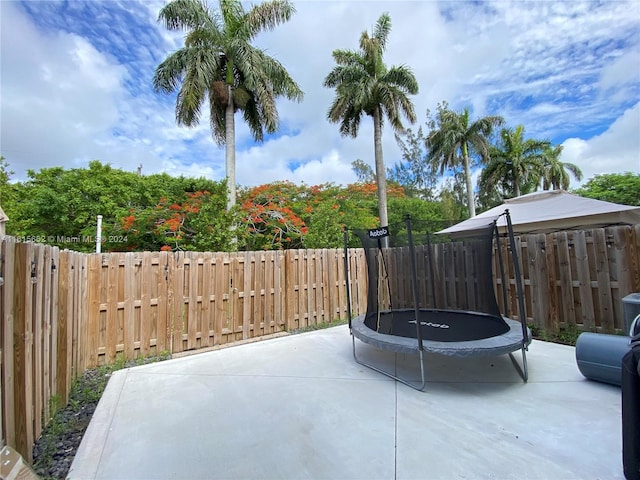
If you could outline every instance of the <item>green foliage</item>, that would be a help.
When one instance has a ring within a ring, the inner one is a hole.
[[[0,155],[0,186],[4,188],[4,187],[8,185],[10,177],[15,173],[9,169],[9,165],[5,158]]]
[[[167,238],[174,205],[193,207],[195,202],[191,196],[203,191],[212,192],[201,202],[203,214],[198,218],[188,218],[195,223],[193,227],[187,222],[186,228],[192,236],[187,244],[203,248],[208,241],[217,249],[227,245],[225,234],[215,229],[228,230],[232,215],[224,212],[226,186],[224,182],[170,176],[166,174],[143,176],[113,168],[94,160],[87,169],[65,169],[58,167],[28,172],[29,181],[11,185],[11,193],[2,205],[10,219],[6,225],[8,234],[27,239],[34,238],[39,242],[75,250],[89,252],[94,251],[97,219],[97,215],[102,215],[102,251],[143,250],[158,250],[161,246],[170,244],[175,238]],[[172,249],[182,246],[174,242]]]
[[[359,228],[373,228],[380,225],[377,206],[377,187],[375,183],[357,183],[345,187],[329,184],[310,186],[278,182],[240,190],[240,205],[226,211],[226,182],[170,176],[165,174],[144,176],[116,169],[95,161],[86,169],[49,168],[29,173],[29,181],[12,185],[13,191],[20,193],[17,199],[6,204],[13,216],[8,224],[9,233],[20,237],[39,237],[36,241],[85,252],[94,251],[95,215],[103,215],[103,251],[149,251],[168,250],[221,251],[302,248],[342,248],[344,227]],[[390,183],[387,192],[390,204],[390,222],[401,223],[407,213],[418,221],[442,221],[448,215],[439,202],[427,202],[415,197],[407,197],[402,187]],[[81,239],[72,242],[69,238]]]
[[[581,170],[577,165],[567,162],[560,161],[560,156],[564,147],[560,145],[554,146],[550,145],[543,151],[543,162],[541,175],[542,177],[542,186],[543,190],[556,189],[568,190],[570,183],[570,174],[575,177],[578,181],[582,180],[583,175]]]
[[[358,182],[365,183],[370,183],[375,181],[375,173],[371,166],[366,163],[360,159],[356,159],[358,160],[353,161],[351,165],[354,172],[358,178]]]
[[[475,202],[471,174],[471,167],[475,164],[485,163],[489,160],[490,140],[494,128],[503,124],[505,120],[499,116],[486,116],[471,122],[469,109],[465,108],[462,112],[456,112],[449,109],[448,104],[444,102],[438,105],[436,113],[433,117],[427,112],[429,118],[428,123],[430,130],[426,140],[429,151],[429,158],[439,169],[441,174],[451,170],[455,173],[461,167],[464,174],[466,198],[470,216],[475,216]]]
[[[498,143],[490,148],[490,157],[487,161],[480,178],[480,189],[486,197],[488,192],[498,192],[502,198],[511,198],[526,194],[536,190],[543,176],[545,161],[552,151],[550,142],[545,140],[525,139],[524,134],[525,130],[523,125],[518,125],[515,129],[503,128],[500,133]]]
[[[19,185],[12,184],[9,181],[14,172],[10,170],[9,164],[4,157],[0,155],[0,205],[5,214],[11,221],[15,216],[15,208],[19,205],[16,200],[19,196]]]
[[[621,173],[602,174],[596,175],[584,184],[581,188],[574,190],[574,193],[581,196],[625,205],[640,206],[640,174],[629,172]]]
[[[552,342],[567,345],[575,346],[578,338],[582,331],[575,325],[566,325],[562,326],[555,332],[550,332],[534,324],[528,324],[532,334],[533,338],[544,341]]]
[[[396,140],[402,152],[403,162],[396,163],[392,168],[387,170],[387,174],[390,181],[394,181],[403,187],[408,196],[412,196],[431,201],[435,200],[434,192],[437,182],[437,171],[436,164],[430,161],[426,145],[427,138],[423,133],[421,126],[415,134],[411,129],[407,129],[395,135]]]

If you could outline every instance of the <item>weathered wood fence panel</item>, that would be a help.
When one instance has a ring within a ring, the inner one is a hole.
[[[31,447],[50,419],[53,405],[66,403],[73,375],[72,366],[75,362],[75,371],[83,371],[85,367],[79,358],[74,357],[74,343],[78,346],[78,338],[73,334],[79,330],[79,323],[85,318],[81,301],[87,282],[82,276],[86,258],[83,254],[72,252],[61,252],[55,247],[25,243],[17,243],[12,237],[3,237],[0,241],[0,312],[2,320],[0,331],[0,432],[2,436],[2,443],[14,447],[26,458],[31,460]]]
[[[622,310],[622,299],[630,293],[640,292],[640,224],[582,231],[559,232],[550,234],[528,235],[516,238],[516,249],[522,265],[522,280],[524,285],[527,322],[554,333],[561,327],[575,326],[582,330],[606,333],[621,332],[624,326]],[[503,244],[501,250],[507,271],[509,313],[512,317],[519,318],[515,285],[515,275],[507,246]],[[504,310],[497,259],[494,263],[497,296],[500,306]]]
[[[113,362],[118,357],[130,358],[166,352],[177,353],[280,332],[347,317],[343,250],[333,249],[222,253],[168,252],[82,254],[42,245],[16,242],[12,237],[0,237],[0,441],[17,449],[25,458],[30,459],[32,446],[49,420],[53,403],[66,404],[73,378],[89,367]],[[583,330],[603,332],[621,331],[623,325],[621,299],[629,293],[640,291],[640,225],[634,226],[518,237],[514,248],[521,259],[527,322],[550,331],[572,324]],[[428,294],[438,299],[466,297],[472,306],[478,301],[477,284],[455,280],[477,266],[460,244],[435,244],[429,253],[419,250],[418,270],[427,273],[430,260],[441,287]],[[365,313],[368,286],[365,256],[362,249],[348,250],[352,314]],[[503,243],[500,249],[507,285],[506,296],[502,297],[498,255],[494,256],[495,284],[499,305],[515,318],[519,318],[514,268],[508,247]],[[410,289],[410,266],[396,259],[387,264],[392,288]],[[419,289],[429,288],[426,282],[419,282]]]

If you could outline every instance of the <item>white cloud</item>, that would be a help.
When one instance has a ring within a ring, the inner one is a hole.
[[[106,134],[111,127],[117,123],[119,114],[117,104],[124,92],[122,84],[127,72],[122,66],[114,65],[85,39],[76,35],[63,33],[47,34],[38,31],[10,3],[2,5],[2,36],[19,36],[21,48],[2,48],[2,59],[3,64],[1,110],[2,120],[2,153],[10,162],[18,158],[21,169],[59,165],[82,160],[91,160],[87,154],[92,144]]]
[[[583,183],[597,174],[631,172],[640,172],[640,102],[633,107],[627,110],[603,133],[590,139],[570,138],[563,142],[562,161],[573,163],[580,167],[584,174]],[[573,182],[572,187],[578,186],[577,182]]]
[[[603,68],[600,77],[600,87],[605,90],[627,84],[632,83],[637,83],[640,78],[640,55],[636,52],[640,51],[640,43],[628,51],[623,52],[610,63]]]
[[[456,110],[470,105],[474,115],[502,114],[510,126],[523,123],[529,136],[554,138],[565,144],[564,160],[576,162],[587,174],[605,169],[629,169],[637,165],[637,105],[630,110],[629,99],[640,95],[640,2],[523,2],[519,1],[459,2],[408,1],[351,2],[296,1],[297,14],[288,22],[255,38],[258,45],[283,63],[306,94],[302,104],[281,99],[278,103],[283,135],[254,146],[247,126],[236,116],[238,183],[248,186],[281,179],[312,184],[327,182],[348,183],[356,179],[349,164],[359,158],[373,166],[372,126],[370,119],[363,119],[358,139],[341,138],[337,125],[328,123],[325,115],[334,93],[321,85],[333,65],[333,49],[356,49],[361,31],[370,30],[382,12],[389,11],[393,23],[384,60],[389,65],[406,64],[412,68],[420,84],[420,94],[413,99],[420,124],[425,123],[425,110],[446,99]],[[0,151],[20,177],[26,169],[58,165],[72,168],[95,158],[132,171],[142,162],[144,173],[162,172],[224,178],[224,150],[212,143],[206,111],[196,129],[175,125],[173,97],[154,93],[150,82],[156,64],[182,44],[183,32],[169,32],[155,20],[164,1],[113,1],[71,3],[67,15],[59,15],[57,2],[1,3],[2,118]],[[401,157],[388,125],[383,132],[384,156],[389,167]]]

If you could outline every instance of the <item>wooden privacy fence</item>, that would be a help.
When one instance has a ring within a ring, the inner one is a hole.
[[[579,330],[606,333],[622,333],[624,326],[622,299],[630,293],[640,292],[640,225],[522,236],[516,238],[516,249],[522,268],[522,278],[528,323],[554,334],[562,327],[576,326]],[[507,304],[511,317],[518,318],[518,312],[513,263],[508,260],[507,245],[502,243],[502,254],[506,261],[508,289]],[[499,272],[497,255],[494,255],[494,272]],[[501,284],[501,279],[494,275],[497,293]],[[501,295],[497,294],[498,301],[504,312],[504,304]]]
[[[52,401],[66,405],[72,380],[86,369],[114,362],[118,356],[128,359],[165,352],[176,353],[254,338],[346,317],[346,295],[344,269],[344,252],[340,249],[299,250],[225,253],[167,252],[84,254],[32,243],[18,243],[10,236],[0,239],[0,404],[1,410],[0,435],[3,444],[10,445],[31,461],[31,448],[50,419]],[[359,275],[363,254],[362,250],[349,250],[354,311],[362,310],[366,301],[366,283]]]
[[[254,338],[346,317],[346,298],[343,251],[338,249],[224,253],[166,252],[87,254],[88,308],[85,327],[87,331],[84,366],[89,367],[112,362],[122,353],[126,359],[164,352],[175,353]],[[349,254],[355,272],[361,252],[353,249]],[[361,302],[356,293],[356,307]],[[353,280],[358,283],[358,274]]]
[[[87,368],[113,362],[119,355],[126,359],[166,352],[175,353],[248,339],[342,318],[347,316],[343,250],[336,249],[222,253],[166,252],[83,254],[31,243],[18,243],[11,237],[0,237],[0,435],[2,442],[15,448],[30,460],[32,446],[51,417],[52,398],[65,405],[72,380]],[[521,259],[528,322],[551,331],[568,324],[588,330],[606,332],[620,331],[623,325],[621,299],[629,293],[640,291],[640,226],[518,237],[516,249]],[[367,291],[366,264],[362,248],[348,251],[353,314],[365,313]],[[515,278],[507,247],[503,245],[508,287],[507,303],[511,314],[516,317]],[[443,256],[448,260],[437,267],[451,279],[466,269],[464,254]],[[497,290],[502,280],[496,276],[494,284]],[[503,309],[502,295],[497,296]]]

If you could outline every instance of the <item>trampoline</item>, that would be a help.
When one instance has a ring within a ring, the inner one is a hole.
[[[516,303],[520,318],[526,318],[520,272],[516,249],[510,247],[514,240],[508,209],[503,215],[507,217],[508,235],[504,240],[500,237],[494,221],[476,236],[460,241],[452,242],[437,238],[436,242],[426,226],[412,223],[408,216],[403,226],[393,226],[370,230],[353,230],[364,247],[367,269],[367,313],[351,318],[351,289],[347,280],[347,299],[354,358],[356,362],[418,390],[423,390],[426,383],[424,367],[424,352],[461,357],[494,356],[508,354],[524,382],[528,379],[526,352],[531,341],[531,333],[524,323],[509,318],[509,304]],[[422,380],[417,384],[357,358],[356,339],[380,349],[400,354],[418,355]],[[509,285],[505,278],[505,265],[501,254],[493,256],[495,241],[499,252],[511,252],[515,279],[515,293],[509,291]],[[499,308],[494,287],[493,272],[494,262],[499,264],[504,315]],[[345,228],[345,269],[349,281],[348,243],[350,231]],[[520,350],[522,355],[521,366],[512,353]]]

